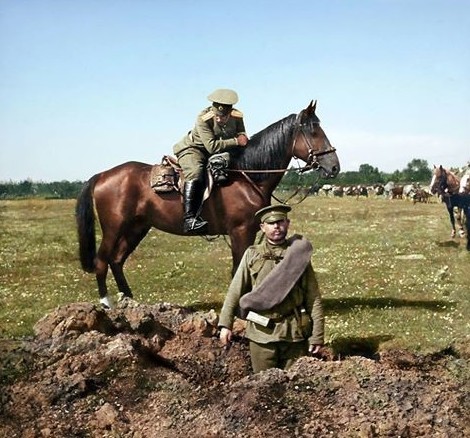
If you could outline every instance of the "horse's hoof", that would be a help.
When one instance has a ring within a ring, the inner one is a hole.
[[[106,297],[100,298],[100,303],[101,305],[104,310],[108,310],[112,308],[112,304],[111,301],[107,295]]]

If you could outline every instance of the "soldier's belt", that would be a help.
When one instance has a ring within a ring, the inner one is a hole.
[[[264,327],[268,326],[270,322],[270,318],[268,318],[257,313],[253,311],[249,311],[246,317],[246,321],[250,321],[260,325]]]
[[[285,319],[295,315],[295,310],[290,313],[285,315],[281,315],[277,317],[272,317],[270,318],[259,314],[253,311],[249,311],[246,320],[253,322],[260,325],[264,327],[266,327],[271,323],[276,323],[284,321]],[[302,308],[300,312],[305,313],[305,309]]]

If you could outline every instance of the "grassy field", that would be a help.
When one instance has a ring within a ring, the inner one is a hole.
[[[450,239],[449,221],[444,206],[439,203],[417,204],[402,200],[391,201],[380,198],[343,198],[311,197],[293,208],[291,233],[302,233],[314,243],[315,249],[312,261],[318,276],[325,303],[327,341],[331,344],[359,340],[376,344],[379,349],[403,348],[424,352],[438,351],[470,335],[470,256],[462,239]],[[36,321],[59,305],[82,301],[99,302],[94,276],[81,271],[77,255],[78,250],[74,217],[74,201],[48,200],[23,200],[19,201],[0,201],[0,336],[6,338],[31,335]],[[205,309],[220,309],[230,278],[231,257],[229,248],[223,237],[209,243],[200,237],[177,237],[153,229],[127,262],[126,272],[137,301],[151,303],[163,301]],[[117,292],[111,276],[108,283],[113,294]]]

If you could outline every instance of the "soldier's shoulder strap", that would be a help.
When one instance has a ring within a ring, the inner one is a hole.
[[[231,114],[232,117],[241,118],[243,118],[243,113],[240,111],[236,109],[232,109]]]
[[[200,116],[202,121],[206,122],[211,119],[215,116],[215,113],[210,109],[205,109]]]

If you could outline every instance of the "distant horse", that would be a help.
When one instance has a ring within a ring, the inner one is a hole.
[[[389,198],[392,199],[403,199],[403,186],[401,185],[397,185],[393,187],[392,187],[390,191]]]
[[[383,184],[382,184],[376,183],[378,184],[374,184],[373,189],[373,190],[377,196],[383,195],[385,191],[385,188]]]
[[[470,193],[470,172],[467,170],[468,173],[463,174],[463,176],[461,177],[459,189],[459,193]]]
[[[298,114],[292,114],[266,128],[253,136],[245,148],[241,148],[231,164],[230,180],[227,185],[214,187],[209,197],[204,203],[201,216],[209,222],[208,235],[229,235],[231,243],[232,263],[232,275],[236,269],[246,248],[254,242],[260,224],[254,219],[254,213],[261,208],[270,204],[272,194],[285,173],[292,158],[300,159],[307,164],[298,171],[315,169],[325,178],[335,178],[340,170],[340,164],[334,148],[330,143],[315,112],[317,104],[312,102]],[[138,162],[128,162],[95,175],[86,182],[78,198],[76,208],[80,261],[85,272],[95,273],[101,302],[105,306],[109,306],[106,278],[110,267],[120,292],[126,297],[133,296],[123,270],[124,263],[152,227],[172,234],[183,235],[183,207],[181,193],[177,191],[156,194],[149,184],[152,165]],[[97,253],[96,246],[94,207],[101,227],[102,239]]]
[[[470,252],[470,194],[466,193],[459,193],[460,181],[458,177],[454,173],[449,170],[445,169],[441,166],[438,167],[434,166],[433,176],[430,185],[430,189],[431,193],[439,195],[446,206],[452,227],[452,232],[451,236],[455,238],[456,232],[455,219],[454,212],[454,208],[457,209],[457,220],[459,227],[459,234],[462,238],[464,235],[463,224],[466,223],[467,239],[467,248]]]
[[[395,183],[392,181],[388,181],[384,186],[384,188],[383,193],[384,197],[389,198],[391,197],[391,192],[394,187],[395,187]]]

